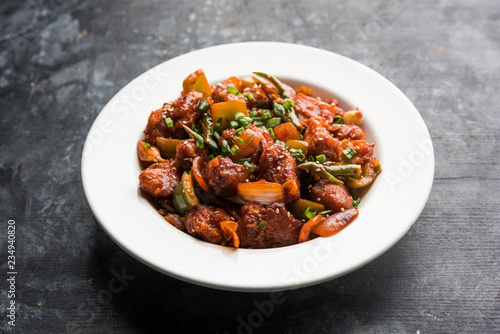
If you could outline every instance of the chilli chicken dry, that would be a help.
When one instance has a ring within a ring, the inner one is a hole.
[[[238,248],[263,248],[280,247],[304,242],[317,237],[328,237],[338,232],[357,218],[360,199],[351,197],[355,189],[369,186],[381,171],[380,163],[373,155],[374,143],[368,143],[360,125],[363,116],[360,110],[343,111],[334,98],[327,102],[313,97],[311,89],[302,86],[295,89],[266,73],[254,72],[254,76],[246,78],[231,77],[214,85],[209,84],[203,70],[197,70],[184,80],[181,96],[177,100],[166,103],[159,109],[151,112],[144,133],[145,138],[137,143],[138,155],[144,169],[139,176],[139,186],[157,205],[165,220],[176,228],[207,242]]]

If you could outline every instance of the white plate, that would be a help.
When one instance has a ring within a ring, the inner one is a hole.
[[[265,42],[222,45],[204,49],[180,56],[156,66],[135,79],[114,96],[97,117],[86,140],[82,160],[82,181],[88,202],[97,220],[112,239],[131,255],[159,271],[182,280],[214,288],[243,291],[265,291],[291,289],[323,282],[348,273],[372,261],[393,246],[409,229],[423,210],[431,189],[434,172],[434,160],[432,144],[428,131],[418,112],[405,95],[386,79],[372,70],[350,59],[327,51],[299,45]],[[198,240],[168,225],[139,191],[138,178],[140,172],[135,143],[141,138],[150,112],[179,97],[183,78],[200,67],[204,70],[209,81],[213,84],[231,76],[249,76],[254,71],[263,71],[274,75],[286,82],[299,82],[310,87],[320,96],[338,98],[345,109],[357,107],[364,113],[364,128],[369,142],[376,141],[375,156],[379,158],[383,171],[363,199],[359,207],[359,217],[343,231],[329,238],[320,238],[301,244],[281,248],[258,250],[240,249],[236,250]]]

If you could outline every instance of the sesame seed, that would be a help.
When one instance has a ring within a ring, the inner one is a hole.
[[[323,141],[325,139],[321,137],[317,139],[319,140],[317,141]]]
[[[279,214],[280,211],[279,208],[276,208],[276,214]]]
[[[284,158],[284,155],[280,155],[279,157],[280,159]]]
[[[315,199],[318,201],[321,201],[321,199],[319,198]]]
[[[312,184],[311,183],[308,187],[308,189],[312,188]]]
[[[162,118],[165,119],[167,118],[165,114],[162,114]]]
[[[281,166],[279,166],[278,165],[277,170],[281,170]]]
[[[231,216],[230,218],[231,220],[235,221],[235,218]]]
[[[217,210],[215,211],[213,212],[215,213],[219,213],[219,211]]]
[[[176,169],[176,167],[171,168],[175,171]]]
[[[194,233],[196,232],[195,229],[190,230]]]
[[[318,172],[321,171],[321,168],[318,168],[314,171]]]
[[[287,211],[287,216],[290,217],[290,212]]]
[[[344,212],[346,210],[343,208],[341,208],[341,211]]]

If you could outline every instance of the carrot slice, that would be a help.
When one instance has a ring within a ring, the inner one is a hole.
[[[325,219],[326,218],[322,215],[317,215],[311,219],[305,224],[302,227],[299,233],[299,237],[298,242],[301,243],[310,240],[310,234],[314,227],[315,227]]]
[[[357,208],[352,208],[347,210],[336,213],[323,220],[320,224],[318,224],[313,228],[312,232],[319,235],[323,237],[328,237],[333,235],[339,232],[347,226],[356,219],[359,214]]]
[[[236,232],[238,227],[237,223],[233,221],[223,221],[220,223],[220,227],[224,236],[226,241],[232,240],[232,243],[235,248],[238,248],[240,244],[239,236]]]
[[[212,193],[211,189],[205,181],[203,177],[201,166],[203,163],[202,157],[198,156],[193,160],[192,169],[193,173],[197,183],[203,190],[207,192]]]

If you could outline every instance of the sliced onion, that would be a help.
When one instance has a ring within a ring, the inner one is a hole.
[[[277,183],[271,183],[267,182],[260,180],[262,181],[256,182],[241,183],[237,185],[237,193],[240,198],[246,202],[258,202],[265,205],[268,205],[279,202],[284,202],[285,198],[285,194],[284,187]]]
[[[200,156],[198,156],[193,160],[192,169],[193,173],[197,183],[203,190],[207,192],[212,193],[212,190],[205,181],[203,177],[204,174],[201,172],[202,168],[203,160]]]
[[[312,232],[319,235],[323,237],[328,237],[333,235],[339,232],[347,226],[358,217],[358,211],[355,207],[344,211],[338,212],[330,216],[317,225],[313,228]]]
[[[240,244],[239,236],[236,232],[238,227],[237,223],[233,221],[223,221],[220,223],[220,227],[222,231],[222,233],[226,241],[232,240],[232,243],[235,248],[238,248]]]
[[[285,195],[287,199],[287,203],[293,202],[297,201],[300,197],[300,190],[298,185],[296,181],[294,180],[288,180],[283,184],[284,192],[285,190]]]
[[[299,237],[298,242],[301,243],[310,240],[310,234],[314,227],[315,227],[325,219],[326,218],[322,215],[317,215],[311,219],[305,224],[302,227],[299,233]]]
[[[258,133],[250,129],[246,129],[240,134],[239,138],[241,138],[242,142],[236,138],[233,143],[240,148],[236,151],[234,155],[230,154],[229,156],[232,160],[236,162],[240,159],[245,158],[251,155],[257,148],[261,140],[261,138]]]
[[[160,152],[157,147],[153,146],[152,146],[142,141],[138,141],[137,145],[137,149],[138,155],[140,160],[146,162],[165,162],[168,160],[163,159],[161,156]],[[145,146],[149,145],[149,149]]]

